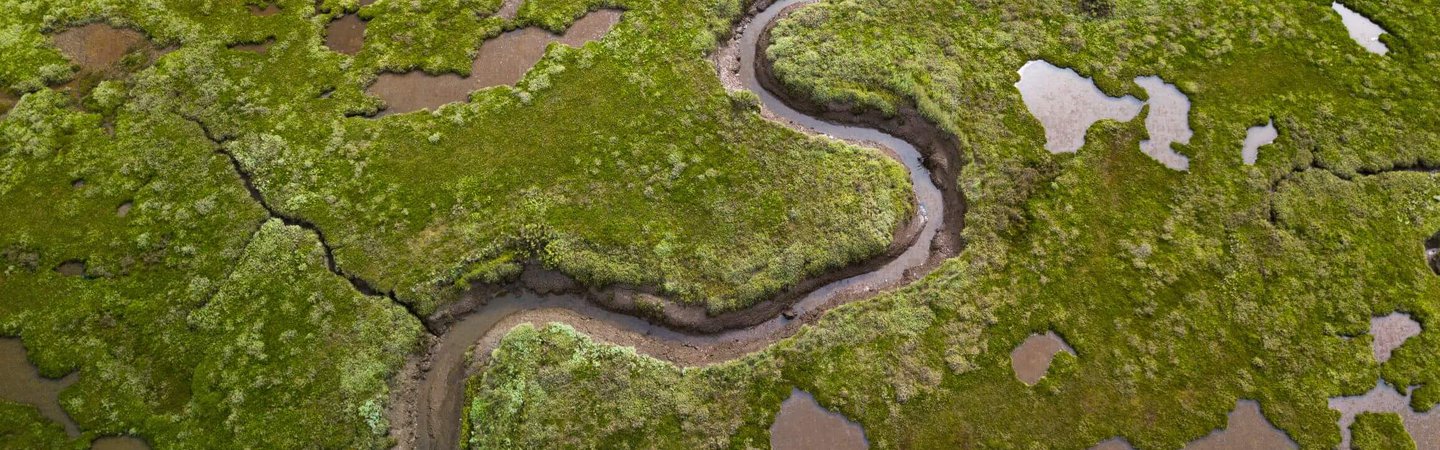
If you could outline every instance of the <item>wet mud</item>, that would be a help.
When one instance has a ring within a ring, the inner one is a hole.
[[[774,450],[863,450],[869,448],[868,442],[860,425],[851,421],[839,414],[822,407],[813,396],[806,392],[793,388],[791,396],[784,401],[774,423],[770,426],[771,446]]]
[[[272,16],[280,13],[281,9],[275,4],[269,4],[263,7],[255,5],[248,5],[247,7],[252,15],[263,17]]]
[[[86,270],[86,265],[84,261],[74,260],[66,261],[56,266],[55,271],[64,276],[80,277],[85,276]]]
[[[530,27],[504,33],[483,43],[479,49],[468,77],[453,74],[431,75],[417,70],[401,74],[383,73],[367,91],[385,101],[386,107],[381,114],[394,114],[436,108],[444,104],[467,101],[471,92],[488,87],[515,84],[543,57],[549,44],[555,42],[577,48],[588,42],[600,39],[619,22],[622,12],[618,10],[598,10],[588,14],[571,25],[563,35],[556,35],[540,28]]]
[[[67,58],[86,72],[104,72],[115,66],[128,53],[148,47],[148,42],[143,34],[133,30],[117,28],[101,23],[92,23],[60,32],[53,37],[54,43]]]
[[[1074,349],[1058,335],[1051,330],[1043,334],[1033,334],[1011,351],[1011,364],[1016,377],[1022,382],[1028,385],[1033,385],[1039,382],[1046,374],[1055,356],[1062,352],[1076,355]]]
[[[75,382],[78,378],[78,373],[72,373],[60,379],[52,379],[41,376],[36,367],[29,362],[26,356],[26,351],[18,338],[0,338],[0,398],[13,402],[31,405],[37,407],[43,417],[63,425],[68,435],[73,438],[79,436],[79,429],[73,420],[64,412],[59,403],[59,392]]]

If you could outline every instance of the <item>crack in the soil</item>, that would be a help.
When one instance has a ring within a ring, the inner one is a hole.
[[[393,291],[382,291],[363,278],[343,270],[336,261],[334,250],[322,229],[306,219],[282,213],[271,206],[262,193],[254,184],[252,174],[244,167],[233,153],[225,148],[225,144],[234,138],[230,136],[218,136],[201,120],[195,117],[182,115],[181,117],[199,126],[205,137],[215,145],[215,153],[226,157],[252,199],[262,207],[270,218],[278,219],[286,225],[299,227],[315,233],[325,254],[325,261],[328,271],[348,281],[352,288],[363,295],[383,297],[400,306],[419,322],[432,337],[442,334],[415,309],[414,305],[400,300]]]

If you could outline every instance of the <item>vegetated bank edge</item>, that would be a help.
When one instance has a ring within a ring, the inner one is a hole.
[[[961,158],[957,139],[923,117],[913,105],[903,106],[895,116],[838,104],[821,105],[790,92],[772,75],[771,62],[762,57],[753,61],[763,88],[796,110],[830,122],[872,128],[900,138],[916,148],[941,196],[943,211],[939,228],[930,243],[915,243],[925,222],[920,209],[895,232],[895,239],[883,254],[829,273],[803,280],[774,298],[741,310],[711,316],[702,306],[686,306],[652,295],[657,290],[623,285],[587,289],[560,273],[546,270],[531,262],[516,281],[502,284],[474,284],[463,299],[426,318],[428,327],[440,330],[421,354],[412,355],[405,367],[392,381],[390,409],[391,435],[402,449],[457,445],[460,408],[467,374],[465,361],[456,359],[454,342],[440,355],[452,326],[474,317],[491,321],[477,338],[458,344],[478,368],[508,330],[521,323],[536,321],[559,321],[616,345],[633,345],[642,353],[682,365],[701,365],[727,360],[758,351],[819,318],[827,309],[910,283],[960,251],[966,199],[957,184]],[[926,262],[906,270],[902,278],[877,289],[837,293],[805,311],[785,313],[785,323],[758,331],[758,325],[772,323],[802,296],[828,284],[880,268],[913,245],[929,245]],[[515,308],[516,291],[545,295],[560,293],[564,298],[492,317],[495,308]],[[742,31],[754,17],[776,2],[763,0],[753,4],[734,24],[729,42],[734,47]],[[768,46],[772,21],[766,24],[755,47],[741,50],[755,52]],[[788,6],[776,19],[807,2]],[[813,131],[778,120],[809,135]],[[437,356],[458,361],[436,362]],[[646,326],[636,318],[648,319]]]

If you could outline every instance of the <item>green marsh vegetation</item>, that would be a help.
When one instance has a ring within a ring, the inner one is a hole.
[[[1356,416],[1355,421],[1351,427],[1352,435],[1352,447],[1357,450],[1416,450],[1416,445],[1407,432],[1400,416],[1394,413],[1363,413]]]
[[[969,200],[965,252],[907,289],[836,309],[814,326],[741,363],[778,364],[780,377],[735,384],[723,367],[684,369],[696,383],[730,384],[735,390],[761,389],[748,408],[710,422],[675,412],[648,422],[678,421],[702,430],[779,408],[770,397],[797,385],[862,424],[873,445],[883,448],[1084,448],[1116,435],[1141,448],[1176,448],[1221,426],[1237,398],[1257,399],[1267,417],[1305,448],[1335,448],[1341,436],[1327,397],[1365,393],[1379,377],[1398,386],[1418,385],[1412,406],[1423,412],[1440,401],[1436,347],[1440,281],[1425,265],[1423,242],[1440,228],[1440,176],[1426,170],[1439,167],[1440,42],[1432,31],[1440,27],[1424,2],[1347,2],[1386,28],[1390,55],[1374,56],[1350,39],[1330,5],[1315,2],[965,1],[823,0],[780,21],[768,52],[783,83],[802,97],[891,112],[909,103],[961,140],[968,162],[959,178]],[[1189,173],[1168,170],[1139,152],[1144,120],[1098,124],[1076,155],[1049,155],[1040,124],[1029,115],[1014,88],[1018,67],[1039,58],[1095,78],[1106,93],[1145,96],[1132,78],[1158,74],[1190,97],[1193,140],[1175,148],[1192,160]],[[578,432],[546,411],[610,411],[612,403],[579,403],[556,393],[623,384],[601,378],[515,376],[559,370],[514,350],[498,353],[492,371],[472,380],[471,417],[530,418],[557,427],[486,429],[518,440]],[[1060,355],[1040,384],[1026,388],[1009,371],[1008,353],[1029,334],[1053,329],[1075,348],[1079,356]],[[1406,310],[1425,328],[1382,366],[1373,361],[1366,332],[1370,316]],[[1240,151],[1246,128],[1273,120],[1281,133],[1252,166],[1242,165]],[[583,360],[599,343],[539,346],[517,338],[511,343]],[[532,386],[503,404],[491,401],[513,379]],[[660,430],[646,445],[666,448],[689,437]],[[616,402],[651,393],[619,390]],[[714,447],[744,447],[754,440],[735,439]],[[597,442],[636,431],[626,429],[596,436]],[[674,368],[661,365],[651,377],[662,379]],[[747,427],[736,436],[765,432]]]
[[[47,377],[80,371],[80,380],[60,398],[85,434],[73,442],[22,404],[0,403],[0,447],[82,446],[99,435],[136,435],[161,448],[268,447],[368,448],[386,446],[388,379],[423,338],[423,326],[406,308],[429,314],[473,281],[501,281],[531,257],[597,285],[620,283],[657,287],[680,300],[722,310],[744,307],[796,281],[877,254],[912,211],[904,167],[871,150],[805,137],[733,104],[703,56],[739,12],[739,3],[536,1],[525,3],[514,21],[490,18],[499,1],[379,2],[361,7],[354,1],[280,1],[275,15],[256,16],[250,10],[272,2],[218,1],[0,1],[0,208],[0,334],[20,336]],[[535,25],[558,31],[588,11],[604,7],[627,11],[610,38],[581,49],[558,47],[519,86],[490,89],[436,112],[365,118],[381,105],[363,89],[381,71],[464,72],[478,43],[506,29]],[[65,91],[59,86],[82,75],[50,41],[60,31],[96,22],[141,32],[163,56],[122,59],[123,66],[87,78],[85,90]],[[324,25],[348,12],[368,19],[367,45],[353,58],[323,47]],[[347,277],[362,280],[408,305],[360,292]],[[232,46],[270,41],[267,52],[245,52]]]

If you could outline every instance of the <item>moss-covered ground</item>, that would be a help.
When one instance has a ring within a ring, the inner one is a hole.
[[[730,99],[704,56],[741,10],[739,2],[532,0],[511,21],[490,16],[500,1],[381,1],[362,7],[356,1],[0,0],[0,335],[21,337],[34,363],[49,377],[80,371],[79,382],[61,394],[61,402],[85,433],[74,441],[23,405],[0,403],[0,447],[85,446],[94,436],[136,435],[161,448],[363,448],[387,446],[389,378],[418,347],[424,330],[417,316],[437,310],[472,282],[504,282],[525,260],[538,260],[596,286],[621,283],[655,288],[673,298],[719,311],[744,307],[800,280],[878,254],[912,210],[904,167],[873,150],[812,138],[759,118],[752,103]],[[507,29],[537,25],[557,32],[598,7],[625,10],[621,23],[604,40],[578,49],[558,46],[516,87],[493,87],[440,110],[369,118],[382,104],[363,90],[383,71],[465,72],[479,43]],[[140,31],[153,44],[103,70],[79,70],[52,42],[54,34],[95,22]],[[368,18],[365,48],[352,58],[323,46],[326,24],[346,13]],[[232,47],[269,41],[264,53]],[[251,11],[273,3],[279,14],[258,16]]]
[[[1418,386],[1412,406],[1423,411],[1439,403],[1440,279],[1426,267],[1422,242],[1440,229],[1440,174],[1440,126],[1440,42],[1431,2],[1346,2],[1386,28],[1390,55],[1373,55],[1351,40],[1328,2],[986,1],[823,0],[779,21],[769,53],[780,81],[803,97],[889,111],[909,103],[960,139],[967,162],[959,178],[969,200],[965,252],[907,289],[836,309],[814,326],[760,354],[723,366],[681,369],[630,355],[627,367],[653,367],[643,382],[592,375],[593,367],[615,366],[614,357],[595,358],[604,346],[552,329],[537,343],[533,330],[518,331],[496,354],[490,371],[472,380],[471,429],[521,442],[586,432],[596,443],[645,433],[645,447],[688,447],[704,433],[736,436],[713,447],[748,447],[766,430],[740,418],[773,415],[783,394],[796,385],[860,423],[878,448],[1084,448],[1117,435],[1142,448],[1176,448],[1221,426],[1237,398],[1258,399],[1266,416],[1305,448],[1334,448],[1339,442],[1338,413],[1327,408],[1327,397],[1364,393],[1380,377],[1398,386]],[[1154,73],[1175,84],[1192,100],[1193,141],[1176,149],[1192,159],[1190,172],[1170,171],[1139,152],[1144,120],[1099,124],[1077,155],[1045,153],[1043,131],[1014,90],[1019,66],[1039,58],[1093,77],[1109,94],[1145,95],[1130,79]],[[745,407],[718,418],[668,408],[594,432],[564,418],[610,414],[643,397],[663,402],[647,387],[678,372],[688,381],[672,391],[702,393],[718,385],[755,393]],[[1064,336],[1079,357],[1060,356],[1040,384],[1027,388],[1009,371],[1008,352],[1028,335],[1050,329]],[[1382,366],[1371,358],[1368,318],[1397,310],[1409,312],[1425,327]],[[1272,119],[1281,132],[1275,144],[1261,148],[1258,165],[1243,166],[1239,151],[1246,129]],[[778,366],[777,377],[736,380],[733,366]],[[608,402],[569,394],[602,389]],[[542,428],[493,424],[544,423]]]

